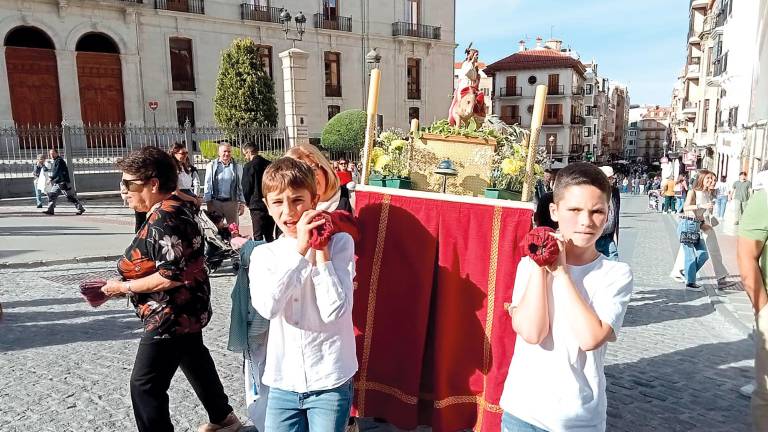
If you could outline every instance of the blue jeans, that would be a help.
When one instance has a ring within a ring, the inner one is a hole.
[[[726,207],[728,200],[728,196],[718,196],[716,201],[717,203],[717,214],[718,218],[722,220],[724,218]]]
[[[676,212],[681,212],[684,205],[685,199],[684,197],[680,196],[676,196]]]
[[[270,389],[267,406],[265,430],[271,432],[344,432],[348,421],[353,397],[353,380],[351,379],[340,386],[333,389],[303,393],[298,393],[275,388]]]
[[[41,191],[38,189],[36,184],[33,184],[35,193],[36,204],[38,207],[42,206],[44,197],[45,197],[45,192]]]
[[[502,418],[502,432],[547,432],[546,430],[530,424],[504,411]]]
[[[610,260],[614,261],[618,261],[619,257],[617,246],[613,238],[613,234],[609,234],[600,237],[596,242],[595,246],[598,252],[599,252],[605,256]]]
[[[705,264],[709,257],[703,237],[700,237],[699,241],[696,245],[692,246],[681,244],[684,252],[684,271],[687,284],[692,284],[696,282],[696,277],[697,273]],[[686,219],[681,219],[677,229],[678,239],[681,233],[685,231],[695,232],[700,230],[700,222]]]

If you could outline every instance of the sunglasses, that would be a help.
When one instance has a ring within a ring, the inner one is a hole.
[[[177,153],[177,154],[186,155],[188,155],[189,152],[187,151],[180,151],[178,152]]]
[[[121,190],[126,190],[130,192],[136,192],[142,189],[144,184],[144,180],[140,179],[121,179],[120,186]],[[138,185],[139,187],[134,187]]]

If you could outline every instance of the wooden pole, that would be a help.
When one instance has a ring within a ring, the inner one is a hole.
[[[380,69],[375,68],[371,70],[367,109],[367,123],[363,155],[363,159],[362,184],[367,184],[370,173],[370,158],[376,134],[376,123],[381,74]]]
[[[534,104],[531,123],[531,131],[529,136],[527,145],[528,151],[526,165],[526,174],[523,186],[522,195],[522,201],[525,202],[531,201],[533,194],[533,186],[535,158],[544,115],[544,110],[546,106],[546,99],[548,88],[546,85],[538,85],[536,89]]]

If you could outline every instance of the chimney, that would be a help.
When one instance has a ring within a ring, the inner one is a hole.
[[[543,39],[541,37],[537,37],[536,40],[536,49],[541,49],[542,47],[542,43]]]
[[[518,52],[521,52],[526,51],[526,45],[525,40],[520,40],[519,43],[519,48]]]
[[[555,51],[556,51],[560,52],[562,48],[562,40],[560,40],[552,38],[546,41],[545,46],[546,47]]]

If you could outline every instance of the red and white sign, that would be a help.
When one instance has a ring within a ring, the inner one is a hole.
[[[148,106],[151,111],[153,111],[157,110],[159,106],[159,102],[155,100],[152,100],[148,102]]]

